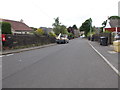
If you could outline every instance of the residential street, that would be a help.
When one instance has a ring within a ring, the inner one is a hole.
[[[118,88],[118,76],[108,65],[91,47],[88,43],[88,40],[78,38],[73,40],[72,40],[67,44],[59,44],[57,45],[44,48],[33,50],[17,53],[6,55],[2,57],[2,67],[3,73],[2,71],[3,77],[3,88]]]

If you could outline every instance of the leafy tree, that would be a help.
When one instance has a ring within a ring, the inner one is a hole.
[[[80,31],[84,31],[85,32],[85,36],[87,36],[88,32],[90,32],[90,29],[92,33],[92,19],[90,18],[88,19],[83,23],[82,24],[80,28]]]
[[[54,17],[55,23],[53,23],[53,26],[58,26],[62,23],[59,22],[59,17],[55,18]]]
[[[107,23],[107,20],[102,23],[103,29],[106,25]]]
[[[40,35],[44,35],[45,32],[41,29],[40,28],[35,31],[36,33],[36,34]]]
[[[100,32],[103,32],[103,28],[105,28],[107,24],[107,20],[103,21],[101,29],[102,31]]]
[[[65,25],[61,25],[60,28],[61,29],[60,33],[64,34],[68,34],[68,33],[67,29]]]
[[[55,33],[57,35],[61,33],[63,34],[67,34],[68,33],[65,25],[61,25],[61,23],[59,21],[59,17],[55,18],[55,23],[53,23],[53,30]]]
[[[74,24],[72,28],[76,30],[78,30],[77,26],[75,25]]]
[[[60,25],[61,23],[59,21],[59,17],[58,17],[54,19],[55,21],[55,23],[53,23],[53,30],[57,36],[60,32]]]
[[[12,34],[11,28],[11,24],[7,22],[0,22],[1,26],[2,25],[1,29],[2,27],[2,34]]]

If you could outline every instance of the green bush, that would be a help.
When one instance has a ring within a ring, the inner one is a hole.
[[[40,28],[36,30],[35,33],[39,35],[44,35],[46,33],[41,29]]]
[[[2,27],[2,34],[12,34],[11,29],[11,24],[7,22],[0,22],[1,26],[2,25],[1,29]]]
[[[95,34],[95,32],[91,32],[90,34],[90,31],[87,35],[87,37],[88,37]]]
[[[107,30],[102,33],[111,33],[113,32]]]
[[[51,32],[49,32],[49,36],[54,37],[56,37],[56,34]]]

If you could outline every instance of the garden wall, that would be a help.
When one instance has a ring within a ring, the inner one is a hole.
[[[42,36],[36,35],[6,35],[6,41],[3,42],[3,47],[13,48],[23,46],[34,46],[47,44],[51,43],[55,43],[55,38],[53,37]]]

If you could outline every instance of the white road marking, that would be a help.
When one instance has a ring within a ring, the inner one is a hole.
[[[0,55],[1,58],[5,56],[6,55]]]
[[[9,54],[5,56],[11,56],[15,54]]]
[[[120,76],[120,72],[107,60],[98,50],[93,47],[95,46],[93,46],[89,43],[90,46],[98,53],[109,66],[114,70],[117,74],[118,75]]]
[[[8,54],[6,55],[0,55],[0,57],[11,56],[15,54]]]

